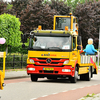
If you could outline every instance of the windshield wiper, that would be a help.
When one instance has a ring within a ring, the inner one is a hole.
[[[60,47],[48,47],[48,49],[55,49],[62,50]]]
[[[39,46],[33,46],[33,49],[43,49]]]

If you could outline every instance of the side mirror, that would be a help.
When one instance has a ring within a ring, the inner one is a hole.
[[[77,39],[77,44],[80,45],[81,45],[81,36],[78,36]]]
[[[21,40],[23,43],[27,42],[27,38],[26,34],[21,34]]]
[[[34,41],[36,42],[37,41],[37,37],[34,37]]]
[[[81,50],[81,46],[77,46],[77,49],[80,50]]]
[[[25,48],[25,44],[23,42],[22,47],[23,48]]]

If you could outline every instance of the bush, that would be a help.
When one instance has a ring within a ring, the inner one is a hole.
[[[3,14],[1,15],[0,16],[0,37],[2,37],[6,39],[6,44],[9,45],[14,46],[18,46],[20,44],[21,38],[21,33],[20,28],[21,22],[20,24],[19,18],[15,18],[17,17],[9,14]]]
[[[18,46],[15,46],[17,47],[11,46],[9,46],[8,49],[9,53],[16,53],[27,54],[28,52],[28,48],[27,50],[28,47],[25,49],[22,48],[22,45]]]
[[[89,3],[81,4],[80,4],[77,6],[75,11],[74,14],[75,15],[78,17],[79,25],[79,33],[82,37],[83,45],[84,49],[87,43],[88,38],[93,38],[94,40],[94,44],[95,48],[98,48],[98,32],[99,34],[98,28],[98,24],[100,24],[100,8],[99,10],[100,6],[100,2],[87,2]]]

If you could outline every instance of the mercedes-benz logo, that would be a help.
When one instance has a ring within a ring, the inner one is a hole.
[[[51,63],[51,59],[49,57],[46,61],[47,63]]]

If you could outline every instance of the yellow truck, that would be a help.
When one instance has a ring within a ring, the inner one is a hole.
[[[42,30],[41,26],[37,26],[39,27],[37,29],[30,32],[30,34],[23,34],[22,37],[23,46],[22,44],[23,49],[25,46],[25,44],[23,43],[27,42],[27,38],[29,38],[28,56],[27,61],[27,74],[30,74],[31,81],[36,81],[39,79],[37,78],[42,78],[46,77],[49,79],[66,78],[68,77],[71,83],[76,83],[78,78],[80,77],[81,80],[85,80],[90,81],[93,76],[93,74],[97,74],[98,70],[98,69],[95,63],[96,63],[96,57],[95,55],[87,56],[83,54],[81,54],[82,49],[82,45],[81,38],[78,33],[78,21],[77,17],[76,17],[71,14],[67,16],[55,15],[54,18],[53,30]]]
[[[0,89],[3,90],[3,88],[5,84],[4,85],[5,72],[5,64],[6,52],[0,52],[0,58],[3,58],[3,70],[1,71],[0,69]]]

